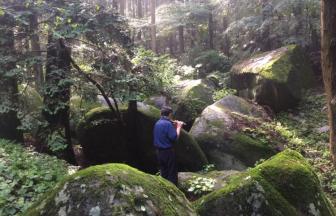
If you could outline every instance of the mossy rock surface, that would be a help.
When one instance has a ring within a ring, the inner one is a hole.
[[[225,212],[225,215],[273,215],[296,216],[304,215],[311,216],[323,215],[334,216],[335,212],[322,190],[320,184],[316,175],[310,166],[299,153],[289,150],[285,150],[256,167],[244,173],[232,177],[226,186],[201,198],[194,203],[197,210],[201,216],[214,215],[221,215]]]
[[[336,215],[335,211],[323,192],[318,178],[312,167],[310,165],[299,153],[291,150],[285,150],[285,151],[275,156],[251,170],[251,174],[260,176],[268,182],[292,205],[296,208],[300,215]]]
[[[170,216],[177,215],[187,216],[196,214],[191,205],[182,193],[172,184],[166,180],[158,176],[146,174],[138,170],[123,164],[107,164],[92,167],[82,170],[60,182],[53,190],[46,194],[27,211],[24,216],[64,216],[68,215],[75,216],[91,215],[89,216],[126,215],[151,215],[155,216],[164,215]]]
[[[77,131],[78,139],[80,144],[82,145],[85,156],[92,164],[100,164],[110,162],[127,162],[129,155],[127,154],[126,137],[126,131],[125,127],[121,126],[112,113],[109,108],[103,107],[98,107],[100,108],[95,108],[86,113],[84,117],[79,124]]]
[[[158,171],[158,167],[155,149],[153,145],[153,130],[155,123],[160,117],[160,111],[154,107],[146,105],[142,103],[138,103],[138,110],[131,121],[134,126],[133,128],[127,127],[127,120],[125,126],[121,129],[115,120],[112,114],[108,108],[100,108],[94,109],[88,112],[78,128],[79,140],[83,148],[85,155],[96,164],[111,162],[124,162],[129,164],[146,172],[155,173]],[[186,132],[182,130],[179,140],[174,145],[176,153],[179,170],[190,171],[198,171],[208,162],[203,152],[195,140]],[[121,113],[126,121],[129,115],[125,107],[121,107]]]
[[[254,165],[257,160],[269,158],[283,148],[283,140],[273,133],[271,129],[265,128],[262,133],[258,131],[263,123],[269,121],[269,117],[263,108],[236,96],[231,95],[223,98],[205,109],[199,118],[197,118],[190,132],[199,144],[208,158],[209,162],[215,164],[218,169],[228,169],[243,170]]]
[[[193,122],[201,113],[203,109],[214,102],[212,96],[214,89],[208,82],[209,81],[198,79],[200,80],[185,80],[178,84],[177,89],[178,95],[173,101],[174,106],[176,111],[175,114],[176,119],[186,122],[188,127],[185,129],[190,129]]]
[[[276,112],[294,107],[301,97],[302,90],[313,86],[314,80],[312,68],[308,58],[300,47],[296,45],[292,45],[254,56],[246,60],[239,62],[232,67],[231,72],[231,87],[237,89],[240,96],[255,100],[260,104],[269,106]]]

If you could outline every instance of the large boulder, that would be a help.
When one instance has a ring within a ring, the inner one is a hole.
[[[271,215],[296,216],[305,215],[309,216],[326,215],[331,216],[336,215],[335,211],[323,192],[320,185],[318,178],[313,169],[303,157],[298,153],[292,150],[285,150],[277,155],[254,168],[244,173],[231,178],[231,180],[221,189],[213,192],[201,198],[194,203],[200,216],[224,215]]]
[[[160,111],[153,107],[138,102],[136,114],[131,115],[126,108],[121,107],[122,118],[126,121],[124,127],[121,127],[108,108],[96,108],[87,113],[82,121],[79,125],[78,130],[79,140],[83,148],[84,153],[89,160],[96,164],[111,162],[125,162],[131,165],[147,172],[153,173],[157,172],[158,165],[155,150],[153,144],[153,130],[155,122],[160,118]],[[179,139],[175,146],[176,153],[179,170],[192,171],[198,171],[207,163],[207,159],[195,140],[186,132],[182,131]]]
[[[206,155],[210,163],[216,164],[217,169],[228,169],[243,170],[254,165],[257,160],[269,158],[283,148],[283,141],[279,135],[263,124],[270,120],[264,109],[258,105],[233,95],[229,95],[204,109],[201,115],[195,122],[190,131],[190,133],[196,140]]]
[[[175,104],[175,115],[176,119],[183,121],[187,124],[186,130],[190,129],[191,126],[194,121],[202,111],[204,108],[213,103],[212,95],[215,89],[205,80],[198,79],[200,80],[185,80],[180,82],[177,86],[177,97],[173,100],[173,104]]]
[[[180,215],[187,216],[196,215],[191,205],[182,193],[172,184],[158,176],[149,175],[123,164],[108,164],[106,165],[94,166],[78,172],[62,181],[52,190],[46,194],[27,211],[23,216],[79,216],[88,215],[92,216],[109,215],[150,215],[154,216],[165,215]]]
[[[313,73],[311,65],[308,58],[300,47],[295,45],[290,45],[273,51],[260,54],[243,61],[239,62],[232,67],[231,72],[231,87],[238,90],[238,95],[245,98],[252,99],[258,102],[259,104],[268,106],[277,112],[283,110],[294,107],[301,97],[302,90],[311,87],[313,84]]]

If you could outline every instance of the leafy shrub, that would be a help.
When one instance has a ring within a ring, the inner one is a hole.
[[[17,215],[21,213],[26,209],[37,199],[44,193],[52,187],[68,173],[70,167],[64,162],[53,157],[37,153],[30,150],[27,150],[18,144],[5,140],[0,139],[0,215],[5,216]]]
[[[216,168],[214,164],[208,164],[204,166],[201,172],[204,173],[208,173],[212,171],[216,170]]]
[[[174,83],[174,77],[178,72],[179,67],[176,60],[172,59],[167,55],[158,56],[151,51],[147,50],[141,48],[137,50],[136,55],[132,61],[135,66],[136,76],[134,76],[133,82],[135,87],[138,91],[137,96],[141,99],[154,94],[163,93],[169,93],[173,91],[172,87]]]
[[[213,93],[213,100],[216,101],[217,101],[225,97],[226,96],[230,95],[234,95],[236,94],[236,90],[234,89],[227,88],[223,88],[223,89],[216,91]]]
[[[276,130],[281,132],[282,136],[287,138],[292,137],[292,142],[290,142],[288,147],[304,153],[305,156],[315,169],[321,181],[324,190],[329,196],[334,205],[336,205],[336,171],[331,161],[330,152],[328,148],[329,137],[328,128],[328,121],[325,109],[326,109],[325,93],[314,90],[308,90],[305,94],[297,109],[289,113],[279,113],[276,117],[277,124],[275,128]]]
[[[215,50],[208,50],[210,51],[205,51],[200,53],[198,57],[195,58],[194,62],[194,66],[199,70],[199,74],[200,78],[204,78],[206,74],[213,73],[211,72],[218,71],[223,73],[229,71],[231,67],[231,63],[228,57],[221,53]]]
[[[192,193],[195,195],[203,195],[205,194],[213,191],[216,181],[215,179],[202,177],[193,177],[188,183],[189,185],[188,192]]]

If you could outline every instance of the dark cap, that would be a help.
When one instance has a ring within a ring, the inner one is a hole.
[[[161,116],[169,116],[170,113],[173,113],[173,109],[171,107],[167,106],[163,106],[161,109]]]

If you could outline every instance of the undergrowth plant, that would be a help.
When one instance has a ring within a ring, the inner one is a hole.
[[[321,181],[322,186],[334,205],[336,204],[336,172],[331,162],[331,160],[328,145],[329,139],[328,141],[329,134],[327,114],[325,100],[325,96],[321,91],[315,90],[311,90],[306,92],[298,108],[288,113],[281,113],[276,117],[276,121],[279,122],[277,129],[283,132],[282,135],[292,137],[293,142],[289,143],[288,147],[299,151],[304,155],[313,166]],[[286,131],[282,129],[286,127]]]
[[[18,215],[28,208],[34,201],[51,188],[66,175],[67,175],[71,168],[64,162],[54,157],[37,153],[23,148],[20,144],[10,142],[10,141],[0,139],[0,215],[5,216]]]

